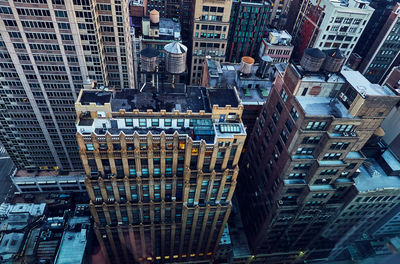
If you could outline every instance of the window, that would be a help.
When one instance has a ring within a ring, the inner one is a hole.
[[[290,114],[294,120],[296,122],[299,116],[295,107],[292,107]]]
[[[339,171],[336,169],[328,169],[326,170],[322,170],[320,174],[321,175],[334,175]]]
[[[288,96],[283,88],[281,92],[281,97],[284,103],[285,103],[288,97]]]
[[[304,155],[306,154],[311,155],[313,152],[315,148],[298,148],[296,152],[296,154],[300,154]]]
[[[178,119],[177,122],[177,126],[180,127],[184,126],[184,119]]]
[[[285,126],[289,133],[291,133],[293,129],[293,125],[289,119],[287,119],[285,123]]]
[[[152,126],[157,127],[159,126],[159,119],[152,119]]]
[[[165,119],[164,121],[164,125],[165,127],[169,127],[172,126],[172,119]]]
[[[93,144],[86,144],[86,150],[89,151],[93,151],[94,149],[94,148]]]
[[[307,127],[306,125],[306,130],[324,130],[325,126],[326,126],[326,122],[321,122],[315,121],[317,122],[308,122]]]
[[[342,154],[340,153],[326,153],[323,158],[323,160],[339,160]]]
[[[146,119],[139,119],[139,126],[142,127],[147,127],[147,123]]]
[[[354,126],[352,125],[347,125],[341,124],[343,125],[336,125],[334,130],[338,132],[348,132],[352,131]]]
[[[330,149],[340,150],[344,150],[348,148],[347,147],[351,144],[348,142],[335,142],[331,144]]]
[[[132,127],[133,125],[133,119],[125,119],[125,125],[128,126]]]
[[[280,114],[283,108],[280,102],[278,102],[276,106],[276,110],[277,109]]]
[[[318,144],[321,138],[319,137],[307,137],[303,138],[302,144]]]

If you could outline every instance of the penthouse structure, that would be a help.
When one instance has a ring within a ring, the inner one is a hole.
[[[316,1],[318,0],[311,0],[302,2],[292,34],[296,48],[294,53],[296,58],[300,59],[303,53],[306,48],[333,49],[338,48],[347,59],[351,54],[366,26],[374,10],[369,6],[369,2],[361,0],[348,0],[344,1],[328,0]]]
[[[270,56],[273,60],[274,63],[288,63],[292,53],[294,47],[291,43],[292,37],[288,32],[283,30],[279,31],[275,30],[271,30],[268,34],[268,38],[263,38],[259,51],[259,57],[261,58],[264,56]]]
[[[278,74],[273,87],[253,130],[246,153],[243,158],[241,174],[238,180],[238,199],[244,226],[252,252],[277,252],[298,251],[300,256],[315,246],[312,244],[324,228],[330,224],[344,203],[344,196],[352,186],[354,174],[366,158],[360,150],[399,99],[390,89],[369,83],[360,73],[347,68],[341,69],[345,59],[336,60],[335,51],[322,52],[315,49],[307,49],[300,65],[289,64],[284,74]]]
[[[16,1],[12,0],[0,2],[0,54],[1,85],[0,89],[1,99],[0,130],[2,143],[18,168],[31,168],[77,170],[82,168],[76,145],[74,124],[75,114],[73,106],[80,90],[88,79],[95,80],[98,85],[107,85],[116,89],[135,88],[134,83],[132,57],[128,18],[129,18],[128,1],[86,1],[58,0]]]
[[[211,258],[220,240],[231,210],[231,201],[236,185],[236,180],[239,170],[238,163],[242,150],[246,135],[241,119],[243,106],[238,103],[233,89],[207,90],[202,87],[184,86],[181,90],[177,87],[157,93],[156,89],[147,88],[143,91],[133,90],[124,90],[120,92],[93,90],[82,90],[76,103],[77,123],[77,139],[86,176],[85,182],[90,199],[91,212],[95,222],[94,230],[103,252],[110,263],[127,263],[142,262],[163,263],[171,261],[192,261]]]

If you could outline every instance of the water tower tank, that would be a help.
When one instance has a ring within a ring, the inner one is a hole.
[[[318,72],[323,64],[326,56],[324,52],[323,52],[317,48],[307,48],[304,52],[303,56],[301,59],[300,64],[305,71],[316,72]]]
[[[243,58],[242,56],[240,67],[240,72],[247,75],[251,74],[252,70],[252,67],[255,61],[253,58],[248,56],[244,56]]]
[[[266,55],[267,56],[262,56],[261,59],[260,64],[257,70],[256,75],[261,78],[263,78],[267,77],[268,73],[269,70],[273,61],[273,60],[270,56]]]
[[[150,11],[150,19],[151,23],[158,24],[159,22],[159,12],[156,10],[154,9]]]
[[[159,51],[150,47],[148,47],[144,49],[140,52],[141,68],[141,70],[147,72],[154,72],[156,68],[158,60],[158,57],[160,53]]]
[[[167,72],[174,74],[179,74],[185,72],[186,68],[187,47],[182,44],[178,42],[173,42],[164,46],[164,50],[166,55],[166,68]]]
[[[322,67],[324,70],[333,73],[340,72],[341,69],[344,63],[346,58],[343,56],[339,49],[332,49],[323,51],[326,55],[326,58]]]

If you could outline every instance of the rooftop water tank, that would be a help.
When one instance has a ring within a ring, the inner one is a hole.
[[[147,72],[154,72],[156,69],[157,64],[158,60],[158,57],[160,53],[159,51],[150,47],[148,47],[144,49],[140,52],[141,68],[141,70]]]
[[[305,71],[316,72],[318,72],[323,64],[326,56],[326,54],[319,49],[317,48],[307,48],[304,52],[303,56],[301,59],[300,64]]]
[[[178,42],[173,42],[164,46],[164,50],[166,55],[166,68],[167,72],[174,74],[179,74],[185,72],[186,68],[187,47],[184,45]]]
[[[154,9],[150,11],[150,19],[151,23],[155,23],[155,24],[159,23],[159,12],[156,10]]]
[[[326,50],[322,51],[326,54],[326,57],[322,67],[323,69],[324,70],[333,73],[340,72],[341,69],[344,63],[346,58],[343,56],[339,49],[329,49],[331,50]]]
[[[244,56],[243,58],[242,56],[240,67],[240,72],[247,75],[251,74],[252,70],[252,67],[255,61],[253,58],[248,56]]]
[[[266,55],[267,56],[262,56],[261,59],[259,66],[257,70],[256,75],[261,78],[263,78],[267,77],[268,73],[269,70],[273,61],[273,60],[270,56]]]

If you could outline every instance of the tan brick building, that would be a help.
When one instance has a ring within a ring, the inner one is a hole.
[[[239,105],[234,90],[221,89],[217,90],[208,90],[198,87],[188,87],[185,92],[172,94],[159,94],[156,100],[153,96],[154,91],[138,93],[132,90],[125,90],[116,93],[94,90],[82,90],[76,104],[77,119],[77,137],[81,157],[86,174],[86,185],[90,200],[91,212],[95,220],[95,233],[110,263],[162,263],[172,261],[192,261],[211,258],[217,246],[231,211],[231,199],[235,189],[239,169],[237,165],[241,154],[246,135],[241,119],[243,106]]]
[[[232,0],[203,0],[205,1],[196,0],[195,3],[194,8],[192,36],[192,51],[191,72],[190,84],[200,84],[201,80],[203,60],[205,59],[205,56],[211,56],[211,58],[219,62],[224,62],[227,44],[230,17],[232,5]]]

